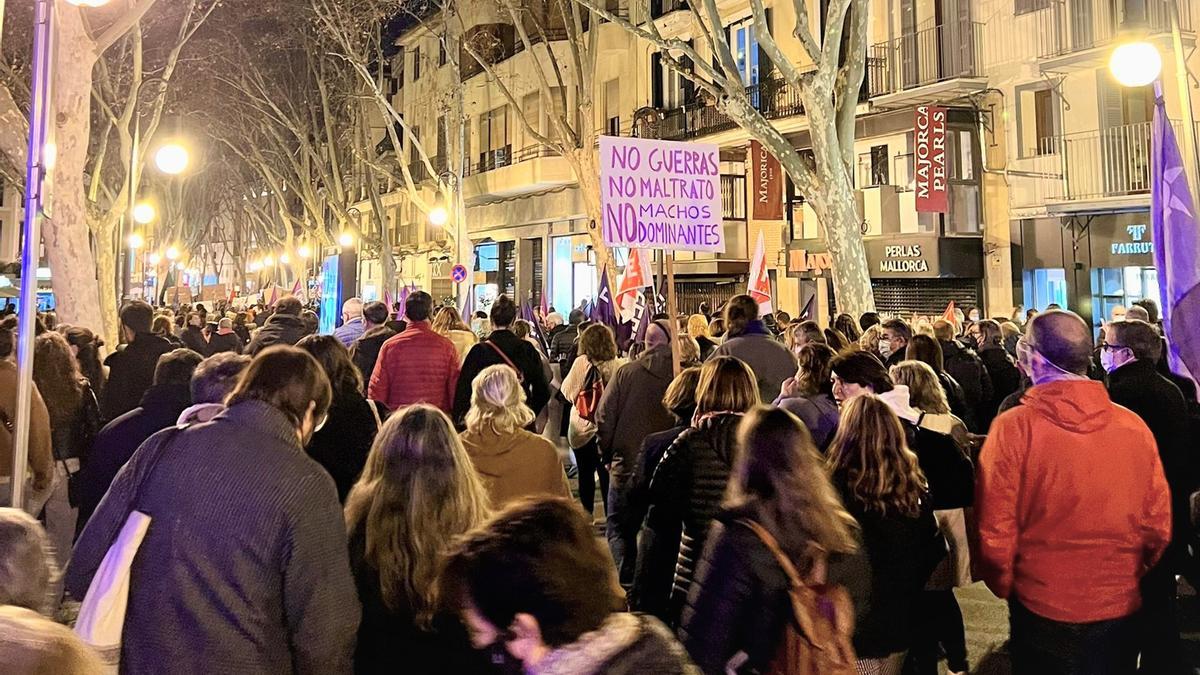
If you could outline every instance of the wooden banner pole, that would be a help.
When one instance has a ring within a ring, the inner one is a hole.
[[[668,326],[670,330],[673,368],[674,375],[678,376],[681,371],[681,355],[678,331],[678,316],[675,286],[674,265],[674,251],[664,251],[667,281]]]

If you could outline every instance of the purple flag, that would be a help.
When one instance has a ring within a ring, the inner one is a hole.
[[[594,306],[591,318],[596,322],[609,326],[615,331],[617,326],[616,309],[613,302],[608,277],[607,266],[602,272],[597,300]]]
[[[1178,374],[1190,376],[1195,382],[1200,376],[1200,232],[1187,179],[1187,175],[1174,132],[1167,117],[1160,84],[1156,83],[1156,102],[1153,119],[1152,148],[1152,202],[1151,215],[1155,264],[1157,268],[1161,299],[1163,327],[1168,344],[1171,369]]]
[[[636,323],[633,336],[633,342],[644,342],[646,332],[654,314],[654,309],[652,300],[647,298],[645,291],[639,291],[635,303],[635,308],[634,312]]]
[[[806,320],[813,318],[815,299],[815,294],[808,299],[798,318]]]

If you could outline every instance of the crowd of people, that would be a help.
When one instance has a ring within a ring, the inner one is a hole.
[[[954,590],[980,580],[1009,605],[1013,673],[1183,673],[1176,588],[1180,576],[1197,581],[1197,529],[1188,507],[1198,480],[1188,441],[1197,431],[1196,385],[1169,370],[1153,302],[1131,308],[1095,333],[1078,315],[1056,308],[1015,320],[981,318],[977,309],[938,319],[839,315],[826,327],[779,312],[762,316],[751,296],[734,296],[716,313],[653,317],[637,337],[624,340],[580,309],[525,318],[505,295],[469,322],[417,290],[400,306],[349,299],[333,335],[318,335],[315,318],[291,295],[258,312],[184,307],[177,313],[132,300],[120,309],[121,346],[102,360],[103,341],[87,329],[39,319],[35,344],[28,503],[0,511],[0,662],[21,672],[99,673],[98,657],[62,624],[97,585],[132,512],[152,518],[131,565],[119,655],[121,672],[283,672],[770,673],[796,672],[923,675],[968,672],[967,638]],[[0,323],[0,476],[9,490],[15,398],[15,319]]]

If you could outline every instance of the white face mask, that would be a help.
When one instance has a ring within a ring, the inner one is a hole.
[[[889,357],[892,353],[891,345],[889,341],[881,340],[878,345],[878,349],[880,353],[885,359]]]
[[[980,316],[978,312],[971,312],[969,316],[969,319],[973,322],[978,322],[980,318]]]

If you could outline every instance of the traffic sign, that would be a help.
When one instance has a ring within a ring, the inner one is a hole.
[[[465,266],[461,264],[456,264],[452,269],[451,276],[454,282],[461,283],[467,279],[468,272]]]

